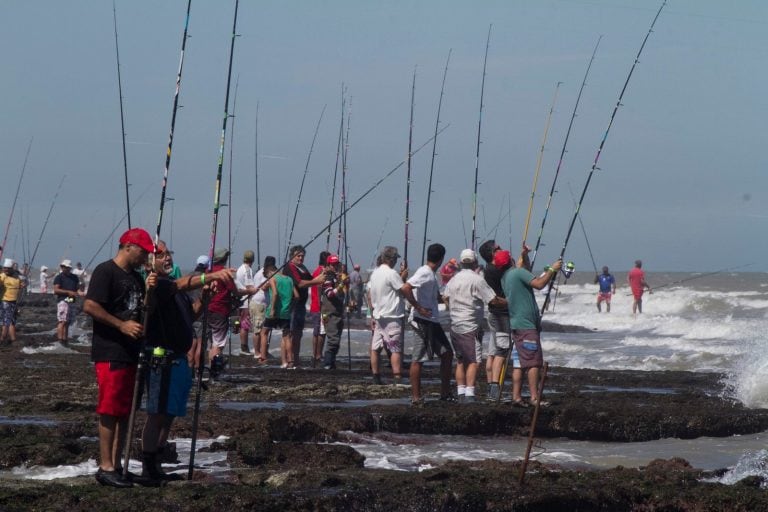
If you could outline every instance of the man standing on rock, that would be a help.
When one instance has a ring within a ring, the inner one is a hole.
[[[298,299],[293,303],[291,314],[291,342],[293,354],[289,359],[298,366],[299,362],[300,345],[307,314],[306,308],[306,304],[309,297],[309,288],[323,283],[326,278],[321,274],[313,278],[312,275],[304,265],[304,260],[306,252],[302,245],[297,245],[290,248],[289,255],[290,259],[283,268],[282,274],[292,279],[295,287],[298,291],[299,295]]]
[[[241,299],[240,306],[238,312],[238,317],[240,324],[240,353],[246,355],[251,355],[249,347],[248,340],[249,333],[253,331],[254,341],[254,352],[256,352],[259,342],[259,334],[261,326],[253,326],[251,316],[251,302],[256,291],[254,274],[252,267],[256,256],[252,250],[245,250],[243,257],[243,262],[237,270],[235,282]]]
[[[450,382],[453,353],[450,343],[439,321],[438,301],[441,301],[436,273],[442,264],[446,250],[442,244],[431,244],[427,250],[427,260],[403,286],[403,293],[407,296],[409,292],[413,294],[420,307],[431,314],[423,316],[415,309],[411,309],[411,323],[420,340],[414,344],[409,376],[412,394],[412,405],[417,406],[423,404],[423,398],[421,392],[421,371],[424,362],[432,359],[436,354],[440,359],[441,394],[439,400],[455,402],[456,398],[451,394]]]
[[[6,258],[3,263],[2,270],[0,273],[0,294],[2,298],[0,305],[0,319],[2,326],[0,336],[0,345],[9,344],[16,342],[16,324],[17,304],[21,293],[23,289],[23,283],[18,274],[14,269],[14,262],[11,258]]]
[[[543,365],[543,357],[540,339],[541,329],[541,315],[532,289],[541,290],[556,277],[562,265],[562,260],[558,260],[546,268],[545,272],[537,277],[524,267],[509,268],[502,278],[502,287],[507,298],[512,340],[517,351],[521,369],[513,368],[513,403],[522,405],[521,389],[522,385],[522,374],[527,372],[532,406],[539,401],[538,391],[539,371]]]
[[[124,445],[132,403],[133,391],[141,339],[143,335],[143,306],[145,283],[137,269],[146,263],[148,256],[154,249],[150,235],[143,229],[133,228],[120,235],[118,253],[114,258],[100,264],[95,268],[90,282],[83,310],[93,318],[92,349],[91,358],[94,363],[99,392],[97,405],[100,460],[96,480],[103,485],[117,487],[131,487],[131,482],[123,479],[120,458]]]
[[[421,306],[416,300],[411,289],[405,287],[403,280],[407,275],[408,269],[404,266],[399,273],[393,269],[400,255],[394,246],[386,246],[380,256],[380,264],[371,275],[369,281],[369,293],[372,312],[373,334],[371,349],[371,367],[375,384],[381,384],[381,378],[379,368],[380,351],[385,348],[391,353],[390,360],[392,368],[394,383],[398,385],[401,381],[402,356],[404,341],[403,323],[405,312],[403,295],[419,314],[427,318],[431,317],[431,311]]]
[[[474,250],[466,249],[460,253],[461,270],[448,282],[443,292],[444,300],[448,306],[451,318],[450,337],[457,355],[456,380],[459,401],[467,403],[476,402],[475,387],[478,365],[481,361],[482,353],[482,332],[481,323],[483,319],[484,305],[506,305],[506,300],[497,296],[493,290],[477,272],[477,260]]]
[[[326,265],[323,275],[326,277],[321,289],[320,307],[321,321],[325,327],[326,337],[326,343],[323,363],[323,367],[328,370],[336,368],[336,357],[340,348],[341,336],[343,329],[344,300],[343,295],[345,284],[340,275],[341,267],[339,257],[333,253],[326,257]]]
[[[66,345],[68,341],[69,327],[74,320],[76,310],[73,304],[80,294],[80,283],[78,277],[72,273],[72,262],[68,259],[64,259],[60,265],[60,273],[55,277],[53,282],[54,286],[53,291],[57,298],[57,341],[63,345]]]

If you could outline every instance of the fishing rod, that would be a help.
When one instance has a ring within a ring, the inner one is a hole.
[[[184,27],[182,39],[179,63],[176,79],[169,136],[163,175],[160,204],[154,243],[157,247],[160,235],[166,197],[167,183],[172,153],[172,149],[176,119],[178,110],[178,104],[185,52],[186,43],[188,38],[188,28],[191,5],[191,0],[188,0]]]
[[[344,210],[343,219],[343,235],[344,261],[347,271],[346,275],[349,276],[349,258],[348,235],[346,204],[346,172],[347,168],[346,161],[348,145],[348,131],[345,146],[342,170],[342,209]],[[349,294],[350,293],[346,293],[343,301],[347,319],[346,325],[347,329],[348,361],[348,369],[352,370],[351,336],[350,327]],[[349,128],[349,122],[346,127]],[[347,284],[347,292],[349,291]]]
[[[337,145],[336,158],[333,176],[333,181],[330,205],[329,220],[333,217],[335,206],[335,198],[337,178],[339,165],[343,143],[344,129],[345,103],[345,88],[342,82],[341,99],[341,111],[340,124]],[[329,224],[326,239],[326,251],[329,250],[332,224]]]
[[[666,0],[664,0],[657,12],[641,45],[636,56],[622,88],[606,129],[602,138],[592,165],[583,188],[563,244],[560,255],[561,261],[564,257],[568,242],[590,183],[598,164],[603,149],[609,133],[615,119],[618,109],[622,104],[622,100],[636,66],[639,61],[642,52],[663,8],[666,4]],[[545,300],[545,304],[549,299],[553,284],[553,280],[550,279]]]
[[[425,261],[427,238],[429,215],[434,168],[436,154],[436,144],[437,140],[436,136],[433,140],[432,154],[431,158],[426,206],[425,221],[423,231],[423,236],[421,262]],[[437,111],[435,126],[435,133],[438,130],[440,122],[440,117],[445,85],[452,49],[449,50],[444,70]]]
[[[584,236],[587,247],[596,277],[598,275],[598,271],[597,267],[591,248],[583,221],[582,217],[579,213],[578,217],[579,223]],[[569,191],[575,207],[576,201],[574,193],[570,182],[568,183]]]
[[[127,214],[128,229],[131,229],[131,222],[128,175],[125,126],[124,119],[123,96],[122,90],[119,51],[118,39],[117,22],[115,1],[113,0],[113,14],[116,58],[120,112],[121,130],[122,149],[124,169],[125,191],[125,195]]]
[[[463,208],[463,204],[461,199],[459,199],[459,202],[461,214],[460,216],[462,228],[464,239],[464,246],[467,247],[468,245],[466,229],[464,219]]]
[[[260,239],[259,203],[258,169],[258,123],[259,103],[257,100],[256,110],[254,147],[255,156],[254,160],[255,164],[254,174],[255,180],[255,205],[256,235],[256,248],[257,264],[261,266]]]
[[[287,249],[285,255],[285,259],[288,260],[288,250],[292,243],[293,235],[300,203],[306,178],[308,173],[311,158],[316,140],[319,130],[327,105],[324,105],[323,107],[315,128],[312,140],[307,157],[298,195],[295,207],[290,230],[287,241]]]
[[[412,159],[413,124],[415,96],[416,70],[418,70],[414,65],[411,96],[410,114],[408,148],[406,178],[406,198],[405,211],[404,234],[403,266],[408,267],[408,254],[409,230],[410,218],[409,214],[410,208],[410,187],[411,181]]]
[[[652,290],[656,291],[662,288],[698,279],[736,270],[754,265],[754,262],[737,266],[724,268],[714,271],[700,274],[686,278],[680,279],[665,283],[659,286],[655,286]]]
[[[538,180],[544,153],[552,118],[560,87],[563,82],[557,81],[555,90],[549,113],[548,113],[539,153],[537,158],[531,195],[529,201],[523,236],[523,245],[526,242],[528,234],[529,227]]]
[[[351,98],[350,98],[345,129],[345,135],[343,141],[343,145],[341,159],[342,164],[341,197],[342,210],[344,209],[347,201],[346,197],[347,185],[346,180],[347,168],[347,160],[349,145],[349,139],[351,120]],[[342,234],[342,221],[339,217],[338,234],[337,254],[341,253],[342,236],[346,236],[346,233]]]
[[[389,220],[389,215],[387,215],[379,236],[374,254],[372,260],[372,267],[375,267],[376,260],[378,255],[381,244],[385,230]]]
[[[0,259],[2,256],[12,222],[13,217],[18,197],[25,172],[34,137],[31,137],[26,153],[21,171],[13,201],[9,218],[5,231],[2,243],[0,246]]]
[[[239,85],[239,73],[236,79],[236,81],[231,118],[232,118],[231,135],[229,143],[230,150],[229,154],[230,158],[229,163],[228,182],[229,180],[228,195],[228,243],[227,248],[230,253],[232,252],[232,212],[233,208],[232,197],[233,155],[234,137],[235,133],[236,107],[237,96]],[[231,343],[230,345],[230,356],[231,354]]]
[[[405,158],[372,185],[354,201],[350,204],[342,209],[342,211],[329,222],[329,225],[333,225],[344,215],[358,204],[383,183],[388,178],[391,176],[404,165],[406,164]],[[306,243],[302,245],[305,249],[317,240],[328,229],[328,225],[326,225]],[[416,154],[433,140],[431,136],[430,138],[414,150],[412,154]],[[286,261],[276,270],[275,274],[281,271],[288,262]],[[451,125],[449,123],[436,134],[439,135]],[[274,277],[270,277],[264,282],[266,283]],[[265,286],[263,283],[261,286]]]
[[[39,248],[40,244],[48,223],[60,191],[66,177],[66,173],[62,178],[58,186],[45,219],[37,242],[33,252],[32,252],[29,264],[30,268],[33,268],[34,261]]]
[[[598,39],[591,56],[582,82],[577,97],[568,126],[561,150],[560,155],[550,190],[536,243],[530,261],[530,268],[533,269],[538,252],[541,245],[541,240],[551,204],[556,188],[557,182],[571,132],[578,110],[578,108],[587,79],[602,37],[602,34]]]
[[[479,162],[481,138],[482,115],[483,113],[484,88],[486,73],[487,60],[492,24],[490,24],[488,31],[485,52],[481,85],[479,116],[477,135],[476,154],[476,166],[474,176],[474,186],[472,204],[472,218],[471,241],[470,248],[474,250],[476,239],[476,225],[477,203],[478,180],[479,170]]]
[[[234,50],[236,35],[237,19],[239,0],[235,0],[235,4],[229,56],[226,91],[217,169],[214,193],[214,203],[209,254],[209,265],[207,269],[211,270],[213,262],[217,231],[218,214],[220,206],[220,191],[222,176],[227,123],[229,118],[229,101]],[[208,309],[204,300],[202,324],[202,335],[203,341],[198,362],[195,400],[194,407],[190,456],[188,471],[188,480],[192,480],[199,420],[201,395],[203,384],[203,375],[205,355],[205,349],[207,345]]]

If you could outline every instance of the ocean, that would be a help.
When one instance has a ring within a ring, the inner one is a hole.
[[[642,314],[632,315],[632,298],[623,273],[615,274],[619,288],[613,299],[610,313],[598,313],[596,306],[597,285],[592,283],[593,273],[576,272],[567,283],[560,283],[557,295],[544,319],[555,323],[580,327],[579,332],[544,332],[542,338],[545,359],[554,367],[624,370],[714,372],[722,375],[720,395],[753,408],[768,408],[768,279],[765,274],[748,272],[692,273],[647,273],[647,281],[654,291],[644,296]],[[537,460],[569,466],[598,469],[617,466],[636,467],[645,465],[655,458],[684,457],[696,468],[713,469],[730,468],[717,482],[733,483],[748,475],[768,476],[767,432],[750,435],[687,440],[669,439],[639,443],[606,443],[550,439],[540,440],[533,452]],[[490,458],[513,460],[521,458],[525,449],[525,439],[492,437],[394,435],[390,433],[357,434],[346,431],[344,443],[353,447],[366,457],[366,466],[405,471],[419,471],[453,460],[477,460]],[[367,358],[370,332],[362,330],[350,330],[349,337],[351,351],[354,358]],[[95,464],[86,467],[34,472],[34,478],[59,478],[62,473],[69,475],[95,471]],[[302,357],[309,359],[311,345],[306,331],[302,343]],[[18,469],[14,477],[33,477],[29,468]],[[89,343],[87,332],[76,328],[82,343]],[[279,348],[273,339],[270,352],[279,357]],[[346,356],[347,346],[345,332],[340,356]],[[410,349],[413,333],[406,335],[406,353]],[[178,439],[181,458],[187,440]],[[69,350],[62,347],[47,347],[41,350]],[[236,339],[232,350],[236,353],[239,343]]]

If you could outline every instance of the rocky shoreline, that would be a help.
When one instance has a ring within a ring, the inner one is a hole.
[[[216,476],[197,470],[192,481],[173,482],[162,488],[109,489],[99,486],[91,476],[45,481],[0,479],[0,510],[133,510],[161,507],[168,510],[471,510],[584,511],[629,510],[768,511],[768,495],[760,478],[750,477],[732,486],[702,482],[702,478],[719,474],[695,469],[671,452],[669,459],[652,461],[647,467],[585,471],[531,462],[524,485],[518,483],[521,462],[455,462],[417,473],[364,468],[364,457],[350,447],[332,443],[344,440],[345,432],[443,435],[528,436],[532,411],[503,404],[446,404],[437,400],[437,368],[425,366],[426,392],[433,394],[422,409],[375,399],[409,397],[410,391],[406,386],[373,385],[365,361],[354,361],[353,368],[328,372],[313,368],[289,372],[276,366],[258,367],[251,357],[233,357],[231,369],[204,393],[199,438],[227,437],[205,449],[225,453],[230,470]],[[601,371],[551,368],[547,384],[549,407],[540,409],[536,437],[616,442],[645,441],[673,437],[686,439],[756,433],[768,430],[768,410],[751,410],[720,397],[720,375],[683,372]],[[0,431],[0,468],[67,465],[97,459],[95,402],[96,388],[87,346],[74,345],[69,354],[25,353],[22,348],[51,344],[50,335],[33,334],[52,330],[55,313],[51,298],[31,295],[21,309],[18,342],[0,351]],[[256,402],[290,404],[286,407],[241,411],[223,404]],[[191,437],[192,414],[176,421],[172,438]],[[342,407],[349,400],[374,400],[373,406]],[[657,387],[671,392],[652,394],[643,391]],[[143,424],[143,413],[138,413],[138,425]]]

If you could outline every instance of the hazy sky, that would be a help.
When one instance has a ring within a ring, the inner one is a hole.
[[[402,1],[242,1],[239,12],[230,109],[221,203],[229,203],[230,140],[234,141],[231,228],[236,265],[243,250],[256,247],[255,202],[255,134],[257,101],[258,123],[261,255],[282,253],[305,165],[314,128],[323,106],[327,105],[309,168],[293,241],[304,244],[328,223],[340,112],[342,81],[352,102],[348,163],[348,199],[353,200],[407,155],[412,72],[417,65],[413,147],[432,136],[446,55],[452,49],[441,120],[448,128],[438,139],[428,239],[444,243],[454,257],[468,243],[484,48],[489,25],[493,24],[488,58],[479,166],[477,237],[494,235],[505,246],[519,248],[539,149],[556,82],[563,81],[553,115],[528,240],[535,243],[563,141],[588,60],[599,35],[604,35],[581,101],[549,215],[537,267],[553,260],[560,252],[574,209],[570,191],[579,196],[632,62],[661,2],[656,0]],[[766,255],[768,218],[766,195],[768,1],[671,0],[662,12],[624,96],[582,208],[582,217],[597,264],[624,271],[639,257],[649,271],[708,271],[758,261]],[[5,0],[0,3],[0,143],[0,219],[4,232],[29,140],[34,139],[4,256],[22,260],[33,251],[59,182],[66,175],[34,264],[55,266],[62,257],[96,263],[113,255],[117,241],[108,235],[126,211],[112,8],[109,0]],[[161,237],[172,243],[178,264],[187,269],[209,246],[234,1],[193,1],[170,174]],[[133,224],[155,234],[186,0],[117,0],[117,10],[129,175]],[[348,214],[350,256],[369,266],[379,242],[403,247],[406,178],[404,166]],[[431,144],[413,157],[409,258],[414,268],[421,254]],[[582,272],[593,270],[578,223],[565,254]],[[228,207],[221,207],[216,245],[228,244]],[[308,263],[313,266],[326,241],[324,236],[308,248]]]

